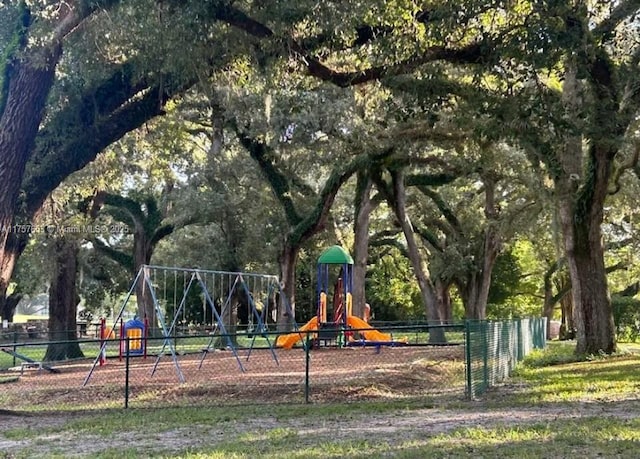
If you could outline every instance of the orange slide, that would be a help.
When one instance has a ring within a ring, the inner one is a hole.
[[[347,325],[357,330],[366,340],[371,341],[384,342],[388,341],[389,342],[393,341],[391,334],[383,333],[371,327],[368,323],[361,319],[357,317],[353,316],[347,316]]]
[[[318,321],[317,317],[314,317],[304,325],[298,329],[298,332],[293,333],[279,336],[276,341],[276,347],[282,347],[286,349],[291,349],[298,341],[302,341],[306,335],[304,332],[318,330]]]

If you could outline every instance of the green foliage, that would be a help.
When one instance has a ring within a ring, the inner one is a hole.
[[[34,237],[27,246],[14,272],[13,280],[17,292],[31,295],[46,292],[50,271],[53,264],[44,243],[42,235],[38,235],[38,237]]]
[[[616,295],[612,295],[612,304],[614,320],[616,327],[616,332],[619,340],[624,341],[636,342],[640,336],[640,300],[633,298]]]
[[[517,259],[511,251],[506,251],[498,255],[492,273],[491,287],[489,291],[488,303],[493,304],[498,304],[503,303],[516,293],[519,286],[519,283],[522,273]]]
[[[422,319],[425,315],[425,311],[422,305],[421,296],[409,260],[394,251],[384,256],[374,266],[369,267],[366,285],[367,301],[371,306],[373,318],[378,321],[398,321]]]
[[[525,357],[520,367],[533,368],[541,368],[556,365],[560,365],[575,362],[580,359],[575,355],[572,343],[560,342],[556,343],[548,343],[547,348],[541,350],[535,349]]]
[[[317,284],[317,261],[316,251],[302,248],[296,268],[296,319],[300,322],[305,321],[314,316],[317,312],[317,296],[316,292]]]
[[[410,0],[358,2],[189,2],[121,2],[107,14],[95,16],[65,40],[65,53],[47,112],[50,116],[70,103],[81,102],[82,109],[59,118],[61,126],[47,126],[72,137],[108,112],[110,82],[155,82],[166,87],[179,81],[200,82],[183,100],[174,102],[164,121],[151,123],[106,153],[125,165],[91,177],[96,187],[129,197],[159,196],[166,185],[175,186],[172,217],[183,220],[190,216],[204,217],[199,227],[181,230],[160,244],[156,259],[169,264],[275,272],[276,254],[287,231],[284,216],[258,169],[228,132],[221,134],[221,151],[213,151],[210,124],[234,119],[245,132],[274,150],[270,160],[287,186],[275,191],[295,204],[294,222],[315,217],[320,210],[314,198],[333,168],[385,142],[417,159],[436,158],[434,164],[410,164],[411,174],[427,174],[437,162],[447,171],[423,177],[459,177],[455,184],[442,185],[442,197],[460,222],[460,229],[424,196],[409,195],[411,217],[432,235],[428,264],[432,275],[448,281],[478,272],[482,264],[481,246],[487,226],[478,171],[493,170],[498,177],[497,204],[501,209],[502,241],[523,230],[516,217],[531,224],[521,205],[538,192],[526,159],[542,159],[553,177],[560,176],[556,145],[582,128],[564,121],[566,110],[558,111],[562,71],[558,63],[574,51],[587,62],[595,50],[585,29],[590,14],[594,29],[606,12],[606,2],[591,2],[588,9],[570,8],[560,2],[510,2],[506,5],[472,0],[431,2],[428,11]],[[412,272],[405,258],[393,253],[370,269],[367,294],[377,319],[406,319],[424,316]],[[490,317],[516,317],[540,311],[533,274],[539,271],[526,253],[515,248],[497,258],[488,307]],[[344,89],[307,77],[311,69],[303,48],[336,72],[354,71],[406,61],[402,77],[394,77],[395,66],[380,72],[380,80]],[[16,53],[17,0],[0,5],[0,78]],[[299,311],[310,314],[315,306],[314,259],[301,256],[298,284]],[[482,46],[473,65],[461,65],[451,56],[417,65],[431,51],[464,46],[477,41]],[[623,301],[615,310],[620,334],[637,335],[637,307]],[[87,285],[86,302],[98,308],[112,288],[98,283]],[[159,201],[146,200],[149,234],[161,225]],[[465,139],[440,145],[427,137],[434,126]],[[348,228],[350,209],[345,205],[332,211],[336,228]],[[579,203],[591,204],[592,163],[577,160],[590,165]],[[514,137],[536,150],[527,157],[514,147]],[[24,267],[25,276],[43,281],[35,263]],[[308,226],[303,225],[288,234],[293,239],[305,237]],[[496,151],[487,153],[476,146],[495,139]],[[103,87],[88,100],[77,100],[92,87]],[[578,115],[589,121],[599,118],[587,108]],[[124,249],[127,237],[116,237],[109,241]],[[585,102],[595,100],[584,82]],[[115,63],[126,68],[110,77]],[[43,142],[57,143],[63,140],[44,136]],[[597,37],[609,47],[610,35]],[[248,26],[258,27],[261,35],[252,34]],[[341,184],[338,173],[328,183]],[[395,132],[419,134],[416,139]],[[391,222],[386,214],[380,227]],[[390,158],[389,166],[401,166]]]
[[[533,246],[527,240],[518,240],[498,256],[492,272],[492,278],[487,307],[488,318],[495,319],[506,319],[540,315],[542,308],[541,299],[538,294],[539,288],[536,277],[530,273],[538,268],[538,263],[534,256]]]
[[[200,285],[194,282],[189,289],[176,323],[178,327],[211,325],[215,322],[213,313],[210,304],[205,300],[205,296]],[[166,276],[165,278],[157,280],[156,290],[161,297],[159,300],[161,308],[165,311],[167,323],[173,323],[183,298],[186,286],[183,282],[183,277]],[[209,293],[218,308],[218,313],[221,313],[221,307],[227,299],[226,292],[216,292],[210,285]]]

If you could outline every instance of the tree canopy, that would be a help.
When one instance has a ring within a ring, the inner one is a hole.
[[[84,193],[105,205],[100,212],[146,236],[138,261],[148,262],[152,256],[187,263],[215,262],[226,269],[270,268],[277,264],[294,307],[297,285],[310,282],[303,268],[322,248],[338,242],[353,251],[361,286],[370,261],[370,292],[379,301],[406,305],[407,317],[416,315],[416,301],[430,321],[448,321],[456,315],[482,319],[490,314],[519,315],[503,304],[523,295],[522,311],[537,299],[549,318],[559,300],[568,302],[579,353],[613,352],[616,348],[614,314],[610,292],[627,292],[632,280],[620,271],[635,269],[630,242],[636,217],[631,196],[638,182],[640,84],[637,1],[516,1],[504,3],[474,0],[419,2],[403,1],[259,2],[239,1],[135,2],[123,1],[71,2],[55,9],[47,3],[10,1],[0,5],[0,197],[0,226],[36,221],[49,194],[101,155],[116,157],[122,179],[101,184]],[[29,243],[29,235],[3,230],[0,247],[0,297],[4,298],[17,261]],[[380,290],[379,277],[385,273],[404,280],[411,271],[418,284],[394,295]],[[94,239],[94,246],[125,261],[126,238]]]

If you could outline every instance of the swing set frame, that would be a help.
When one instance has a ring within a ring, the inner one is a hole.
[[[278,358],[275,349],[275,341],[268,336],[266,316],[270,299],[279,295],[279,301],[284,302],[285,310],[291,315],[291,308],[277,276],[262,274],[208,270],[196,268],[169,267],[150,265],[143,265],[139,270],[114,320],[114,330],[119,322],[124,322],[123,314],[133,295],[139,282],[144,283],[142,288],[148,290],[154,306],[154,310],[161,333],[162,344],[151,371],[154,376],[161,358],[170,353],[180,384],[185,382],[174,343],[174,333],[178,324],[178,319],[185,310],[188,294],[195,284],[199,286],[203,297],[203,308],[208,308],[214,321],[210,340],[202,352],[198,368],[201,369],[207,355],[214,347],[215,338],[220,337],[226,341],[226,348],[232,352],[242,373],[245,370],[237,349],[225,326],[223,318],[231,307],[234,296],[240,288],[246,296],[249,310],[248,325],[252,327],[252,337],[246,360],[248,362],[258,334],[266,338],[273,360],[279,365]],[[174,278],[173,319],[169,325],[166,320],[166,279],[172,274]],[[217,278],[220,288],[224,289],[224,279],[227,279],[227,291],[218,297],[226,298],[219,313],[216,307],[215,301],[210,289],[209,277],[215,290]],[[82,385],[86,386],[105,352],[108,341],[104,340],[96,357]],[[176,301],[178,292],[177,283],[178,275],[182,275],[183,279],[182,297],[179,303]],[[257,300],[264,304],[260,311],[256,305],[256,292],[265,294]],[[158,273],[164,278],[163,288],[159,292]],[[158,292],[162,294],[165,298],[159,298]]]

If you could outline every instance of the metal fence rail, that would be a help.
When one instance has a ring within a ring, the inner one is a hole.
[[[466,356],[467,394],[469,398],[474,398],[482,394],[490,387],[509,377],[516,365],[520,361],[534,349],[540,349],[545,347],[546,339],[546,318],[531,318],[511,321],[467,321],[465,325],[466,335]]]

